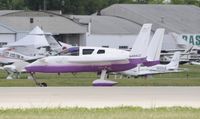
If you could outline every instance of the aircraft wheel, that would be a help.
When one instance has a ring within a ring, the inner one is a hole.
[[[47,83],[44,82],[39,84],[41,85],[39,86],[43,87],[47,87]]]

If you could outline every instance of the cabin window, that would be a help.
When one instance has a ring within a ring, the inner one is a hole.
[[[119,49],[128,49],[128,46],[119,46]]]
[[[16,53],[16,58],[20,59],[20,55],[17,55]]]
[[[92,54],[94,50],[95,49],[83,49],[83,55],[85,55]]]
[[[97,54],[105,54],[105,50],[98,50]]]
[[[15,58],[15,54],[11,53],[10,56],[10,57]]]

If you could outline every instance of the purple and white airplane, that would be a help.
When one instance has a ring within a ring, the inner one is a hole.
[[[107,73],[112,72],[116,72],[128,70],[138,66],[136,65],[146,61],[147,48],[149,43],[151,28],[152,24],[144,24],[141,29],[134,43],[130,52],[122,50],[110,48],[94,47],[77,47],[74,51],[69,54],[65,56],[50,56],[45,58],[39,59],[32,63],[26,66],[25,69],[30,73],[34,80],[36,84],[36,85],[43,86],[47,86],[47,84],[45,83],[40,83],[36,81],[33,74],[37,72],[48,73],[65,73],[86,72],[97,72],[101,73],[101,75],[100,79],[94,80],[93,83],[94,86],[111,86],[117,83],[113,81],[107,80]]]

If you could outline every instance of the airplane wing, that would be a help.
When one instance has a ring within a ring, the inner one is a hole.
[[[172,73],[176,73],[185,71],[189,71],[188,70],[187,68],[180,68],[176,70],[170,70],[162,71],[148,70],[138,71],[140,72],[132,71],[125,71],[119,73],[125,75],[130,76],[145,76],[152,75],[161,74]]]
[[[150,75],[163,74],[172,73],[176,73],[186,71],[189,69],[184,69],[186,68],[182,69],[170,70],[162,71],[158,72],[160,71],[151,71],[144,73],[139,73],[138,76]]]
[[[184,68],[179,68],[175,70],[168,70],[163,73],[174,73],[179,72],[188,71],[190,69]]]

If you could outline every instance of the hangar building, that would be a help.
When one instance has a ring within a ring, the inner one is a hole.
[[[166,30],[164,39],[163,48],[161,48],[165,50],[170,49],[183,49],[185,48],[184,44],[187,43],[183,41],[186,41],[191,44],[194,45],[200,46],[200,12],[200,8],[192,5],[150,5],[144,4],[146,5],[130,4],[116,4],[104,9],[99,13],[97,13],[103,17],[108,17],[113,18],[120,19],[127,22],[125,22],[119,26],[121,26],[121,28],[128,30],[126,29],[128,28],[123,26],[128,26],[133,27],[127,23],[131,21],[134,25],[136,29],[137,27],[135,26],[140,26],[141,29],[142,24],[147,23],[153,23],[152,34],[158,28],[165,28]],[[110,20],[110,23],[106,22],[102,20],[96,21],[98,20],[92,20],[92,22],[96,22],[96,24],[99,24],[99,27],[105,27],[106,32],[109,26],[110,28],[112,23],[116,25],[118,25],[119,24],[112,21],[114,20]],[[129,47],[130,49],[131,42],[125,40],[122,42],[125,42],[124,47]],[[118,31],[120,35],[126,35],[128,34],[122,32],[118,29],[117,28],[113,31]],[[101,32],[90,33],[92,34],[97,35],[102,35],[108,34]],[[94,45],[95,42],[97,44],[99,43],[95,39],[94,43],[89,43],[90,46],[90,44]],[[139,30],[138,29],[137,32],[131,32],[136,36]],[[106,25],[103,23],[107,23],[106,27],[100,24],[102,24]],[[92,17],[92,19],[96,19],[93,16]],[[102,36],[102,40],[100,42],[102,43],[103,38]],[[116,39],[114,42],[118,42]],[[96,30],[94,29],[90,28],[92,29],[90,30]],[[93,37],[93,39],[97,38]]]
[[[2,10],[0,16],[0,43],[2,44],[6,44],[10,42],[13,42],[23,37],[36,26],[42,27],[43,31],[52,33],[58,40],[69,43],[69,44],[78,45],[80,45],[76,43],[79,43],[80,39],[84,38],[87,31],[87,28],[60,14],[51,12],[37,11],[25,11],[21,10],[15,11],[10,11]]]
[[[200,46],[200,8],[190,5],[154,5],[122,4],[116,4],[102,10],[97,14],[83,16],[77,15],[63,15],[59,12],[41,11],[5,10],[0,10],[0,46],[5,44],[9,42],[13,42],[21,38],[27,34],[30,30],[37,26],[41,27],[45,32],[49,32],[53,34],[56,39],[73,45],[79,45],[96,46],[111,47],[123,49],[130,49],[143,23],[153,23],[152,35],[155,32],[156,28],[166,28],[166,33],[163,45],[163,50],[174,49],[184,49],[185,47],[186,41],[193,45]]]

